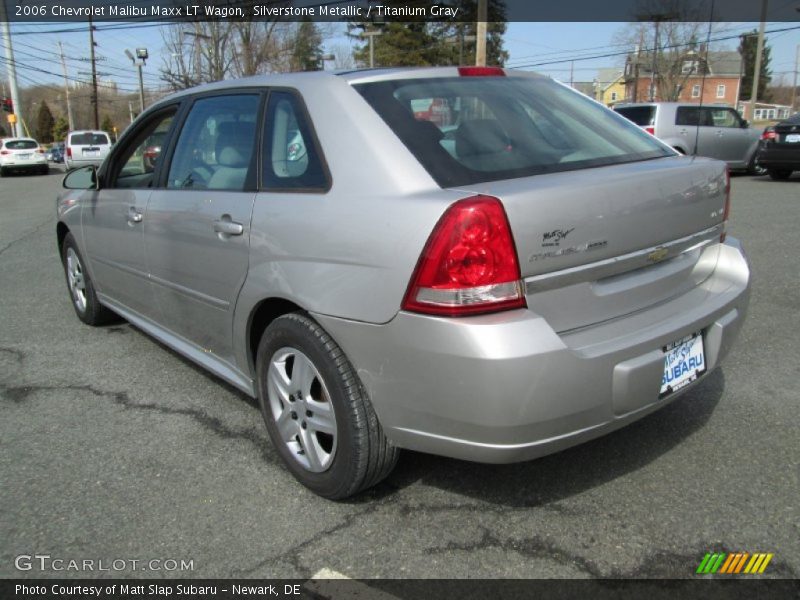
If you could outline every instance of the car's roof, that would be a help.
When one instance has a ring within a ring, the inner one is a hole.
[[[798,112],[786,118],[779,122],[779,124],[796,124],[800,123],[800,112]]]
[[[26,137],[7,137],[5,138],[0,138],[0,141],[4,142],[15,141],[32,141],[38,143],[34,138]]]
[[[655,101],[651,102],[643,102],[619,103],[615,104],[613,108],[643,107],[648,106],[680,107],[700,107],[701,103],[685,102],[676,102]],[[728,105],[723,103],[702,103],[702,106],[707,107],[728,107]]]
[[[459,77],[459,72],[456,66],[440,67],[388,67],[347,70],[299,72],[258,75],[244,78],[218,81],[178,91],[158,101],[154,106],[177,99],[182,96],[228,89],[248,87],[299,87],[312,82],[318,83],[327,80],[331,82],[344,80],[350,83],[363,83],[399,79],[410,79],[440,77]],[[506,75],[528,77],[544,77],[533,72],[509,69],[504,69]]]

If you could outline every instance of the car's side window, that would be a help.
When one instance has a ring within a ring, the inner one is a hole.
[[[194,102],[184,123],[172,156],[167,183],[169,189],[205,189],[243,191],[251,186],[251,170],[256,138],[256,126],[260,96],[256,94],[237,94],[202,98]]]
[[[695,126],[704,124],[699,121],[700,117],[700,107],[678,107],[676,110],[676,125],[689,126]]]
[[[121,150],[114,162],[113,174],[107,187],[128,189],[135,188],[146,188],[152,186],[156,167],[162,150],[162,144],[173,122],[177,108],[165,112],[154,118],[134,137],[128,145]]]
[[[277,91],[270,94],[263,138],[263,187],[268,190],[304,189],[313,190],[327,190],[330,185],[311,127],[299,101],[295,95],[288,92]]]
[[[734,110],[727,108],[716,108],[710,110],[714,126],[718,127],[735,128],[741,127],[741,122],[739,116]]]

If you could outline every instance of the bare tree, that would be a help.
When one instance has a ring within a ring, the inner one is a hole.
[[[688,2],[684,0],[649,0],[637,4],[636,23],[631,23],[617,36],[619,42],[636,49],[627,59],[626,71],[630,81],[638,77],[653,81],[654,87],[650,93],[658,100],[677,101],[688,78],[694,75],[702,75],[707,66],[705,52],[709,49],[701,42],[722,23],[702,22],[711,14],[701,2]]]

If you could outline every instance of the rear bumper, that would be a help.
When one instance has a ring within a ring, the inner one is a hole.
[[[800,170],[800,144],[797,144],[797,148],[770,147],[770,146],[760,148],[757,157],[757,163],[765,168],[770,169],[782,170],[786,169],[791,170]]]
[[[541,317],[527,309],[461,319],[438,318],[402,312],[386,325],[373,325],[320,315],[314,315],[344,349],[362,379],[387,436],[399,447],[481,462],[502,463],[532,459],[588,440],[628,424],[668,403],[694,384],[660,401],[658,397],[663,371],[663,346],[694,332],[703,331],[708,372],[715,368],[730,349],[745,316],[749,297],[750,271],[739,241],[731,238],[720,248],[719,260],[713,274],[700,285],[677,298],[621,318],[560,335]]]

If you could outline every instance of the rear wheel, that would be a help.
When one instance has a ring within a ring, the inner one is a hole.
[[[788,179],[791,175],[792,171],[790,170],[778,170],[770,169],[768,172],[770,177],[774,180],[784,180]]]
[[[396,463],[399,451],[387,441],[364,388],[345,355],[329,335],[305,313],[292,313],[275,319],[266,330],[259,344],[257,355],[257,375],[259,404],[272,442],[289,470],[304,485],[319,495],[331,499],[343,499],[376,484],[388,475]]]

